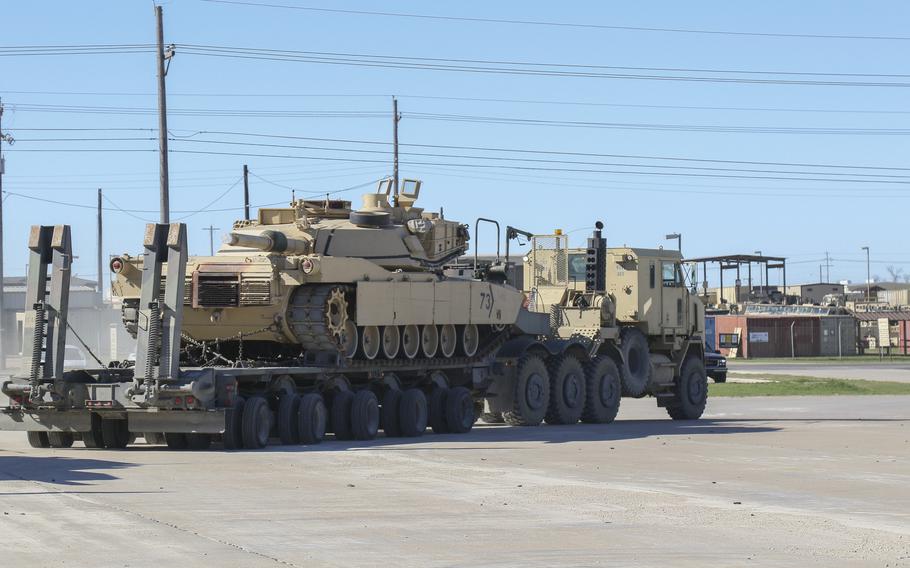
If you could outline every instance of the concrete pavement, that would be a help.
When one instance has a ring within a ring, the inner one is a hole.
[[[728,368],[730,372],[759,375],[766,374],[785,374],[824,378],[861,379],[877,381],[910,382],[910,362],[880,362],[836,363],[788,361],[775,362],[747,363],[728,360]]]

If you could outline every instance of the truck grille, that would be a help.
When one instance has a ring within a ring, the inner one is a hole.
[[[271,280],[268,278],[253,278],[242,277],[240,288],[240,305],[246,306],[257,305],[266,305],[270,304],[271,298]]]
[[[227,275],[207,276],[199,275],[198,280],[198,288],[196,296],[198,307],[233,307],[239,305],[239,282],[236,275]]]

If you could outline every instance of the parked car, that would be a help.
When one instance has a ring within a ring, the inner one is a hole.
[[[717,351],[713,352],[707,351],[705,355],[705,360],[707,375],[713,379],[715,383],[722,383],[726,382],[727,374],[727,364],[725,356],[724,356]]]
[[[64,355],[64,369],[83,369],[86,367],[87,363],[85,355],[78,347],[71,345],[66,345]]]

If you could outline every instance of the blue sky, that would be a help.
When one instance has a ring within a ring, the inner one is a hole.
[[[685,69],[908,75],[908,41],[684,33],[425,19],[177,0],[164,3],[166,42],[178,45],[168,76],[169,127],[174,137],[190,137],[170,144],[172,218],[187,216],[192,253],[208,253],[208,225],[226,230],[241,213],[242,193],[238,182],[244,162],[250,166],[253,205],[287,201],[291,186],[300,192],[333,191],[370,182],[392,172],[386,145],[192,133],[209,131],[385,142],[391,137],[391,94],[399,96],[401,143],[463,147],[450,149],[402,146],[402,176],[424,179],[423,206],[467,222],[484,215],[537,233],[563,228],[580,244],[594,220],[604,220],[610,244],[661,246],[667,232],[681,231],[687,257],[761,251],[789,258],[788,281],[817,281],[819,260],[831,253],[831,279],[865,280],[864,244],[872,247],[873,273],[887,278],[889,264],[910,272],[910,252],[903,248],[910,172],[541,154],[494,153],[469,147],[752,162],[908,167],[910,112],[906,87],[764,84],[455,72],[208,57],[180,47],[195,44],[322,52],[497,61]],[[6,273],[24,273],[27,229],[30,224],[73,224],[78,275],[94,278],[94,210],[61,204],[94,205],[97,186],[106,193],[105,253],[138,252],[143,220],[158,219],[156,115],[142,110],[156,107],[154,53],[0,58],[0,96],[6,106],[2,128],[18,140],[6,149]],[[814,35],[903,36],[910,17],[910,4],[826,2],[460,2],[456,3],[275,0],[269,3],[291,6],[601,25]],[[149,44],[154,41],[153,4],[138,1],[5,3],[3,45]],[[559,122],[524,124],[432,119],[439,114]],[[822,80],[908,83],[907,77],[826,77]],[[194,154],[198,150],[296,156],[288,158]],[[707,177],[719,172],[678,167],[736,168],[737,178]],[[140,138],[136,140],[48,140],[61,138]],[[600,123],[600,127],[565,126],[566,122]],[[92,112],[62,112],[67,104]],[[643,126],[604,129],[603,123]],[[361,188],[344,194],[357,202]],[[768,170],[819,174],[768,174]],[[755,177],[801,177],[771,181]]]

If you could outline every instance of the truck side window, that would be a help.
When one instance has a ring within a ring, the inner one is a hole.
[[[655,275],[656,277],[655,270],[655,264],[651,262],[650,267],[649,280],[651,289],[655,288],[655,279],[656,281]]]
[[[664,287],[676,287],[677,281],[676,265],[672,263],[662,262],[662,282]]]

